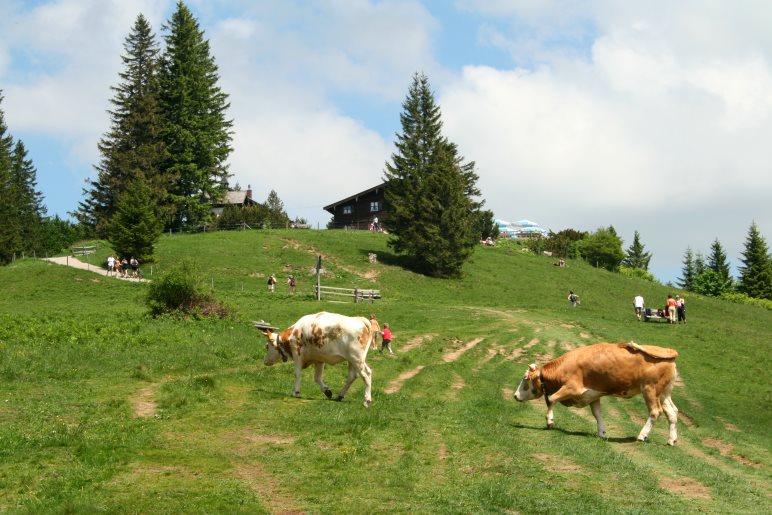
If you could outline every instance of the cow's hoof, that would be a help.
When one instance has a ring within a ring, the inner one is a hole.
[[[636,441],[641,443],[645,443],[646,442],[646,438],[642,438],[638,437]]]
[[[293,392],[292,397],[296,398],[300,398],[300,392]]]
[[[365,400],[363,404],[365,408],[369,408],[371,406],[372,402],[372,400]]]
[[[328,399],[331,399],[332,397],[332,393],[330,389],[326,389],[324,392],[324,393]]]
[[[337,395],[339,396],[336,396],[334,400],[339,402],[343,400],[343,396]]]
[[[553,429],[555,425],[554,426],[554,422],[548,422],[547,425],[547,429]]]
[[[670,446],[674,446],[677,440],[668,440],[667,445]]]

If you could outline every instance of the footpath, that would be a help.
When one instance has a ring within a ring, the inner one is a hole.
[[[44,258],[44,260],[57,264],[68,266],[92,272],[104,276],[127,281],[140,282],[147,282],[147,279],[134,278],[130,277],[123,277],[114,273],[108,276],[108,271],[100,266],[84,262],[72,256],[59,256],[61,257]]]

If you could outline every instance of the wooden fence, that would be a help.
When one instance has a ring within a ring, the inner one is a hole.
[[[364,302],[368,300],[372,303],[375,300],[381,298],[380,290],[374,289],[342,288],[318,285],[314,287],[317,299],[321,300],[321,295],[327,295],[332,296],[353,298],[355,303]]]

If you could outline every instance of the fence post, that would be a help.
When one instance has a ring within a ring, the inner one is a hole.
[[[358,290],[356,287],[354,290],[354,297],[355,303],[358,303]]]

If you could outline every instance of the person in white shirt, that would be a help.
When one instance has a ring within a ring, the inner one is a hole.
[[[644,307],[644,298],[639,294],[635,296],[634,301],[634,307],[637,318],[640,322]]]

